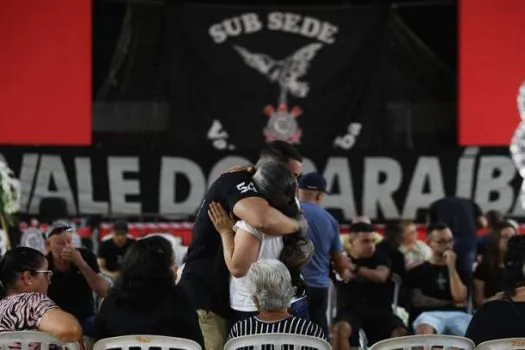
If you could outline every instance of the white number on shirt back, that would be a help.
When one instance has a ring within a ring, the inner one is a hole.
[[[253,183],[251,182],[247,184],[245,183],[247,182],[241,182],[236,186],[239,191],[243,194],[249,191],[257,192],[257,190],[255,188]]]

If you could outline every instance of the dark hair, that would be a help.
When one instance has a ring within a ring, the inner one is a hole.
[[[126,254],[121,267],[121,273],[119,278],[112,293],[116,295],[117,303],[130,307],[144,308],[160,302],[175,288],[175,282],[171,269],[174,259],[174,253],[170,242],[165,238],[158,236],[153,236],[147,238],[141,239],[133,243]]]
[[[350,234],[356,234],[362,232],[367,233],[371,233],[375,231],[373,226],[372,225],[368,223],[359,222],[351,225],[349,230]]]
[[[275,160],[283,163],[287,163],[291,160],[295,160],[300,162],[304,161],[299,151],[292,145],[284,141],[277,140],[267,144],[260,152],[260,159],[267,158],[271,158]]]
[[[507,294],[512,295],[515,293],[515,289],[525,285],[524,264],[525,266],[525,236],[521,235],[517,235],[510,238],[508,242],[507,253],[505,259],[505,268],[503,282],[503,289]]]
[[[490,273],[495,273],[498,268],[503,261],[504,257],[502,252],[501,252],[499,243],[501,238],[501,231],[507,228],[512,228],[516,234],[517,233],[515,228],[510,222],[502,221],[493,224],[492,228],[488,235],[488,240],[486,248],[486,252],[483,257],[488,268]]]
[[[270,205],[280,210],[286,210],[286,208],[296,208],[295,197],[297,186],[297,180],[286,166],[273,160],[268,159],[260,162],[256,172],[253,177],[254,185],[258,192],[263,195]]]
[[[427,235],[429,235],[434,231],[439,231],[444,230],[449,228],[449,227],[446,223],[439,221],[432,223],[427,226]]]
[[[401,230],[402,225],[398,223],[390,223],[385,226],[385,227],[383,236],[385,241],[393,248],[399,248],[403,231]]]
[[[488,227],[491,228],[495,228],[495,226],[503,221],[504,221],[504,217],[502,213],[500,211],[496,210],[489,210],[485,215],[487,222]]]
[[[13,288],[20,274],[26,271],[34,273],[41,268],[45,258],[41,252],[32,248],[26,247],[17,247],[6,252],[6,253],[0,262],[0,283],[1,281],[0,296],[3,298],[9,288]]]

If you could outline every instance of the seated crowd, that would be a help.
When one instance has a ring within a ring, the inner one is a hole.
[[[522,318],[525,313],[525,237],[517,236],[515,226],[503,221],[495,224],[488,237],[473,276],[458,270],[451,231],[444,223],[429,224],[427,242],[414,242],[412,223],[403,223],[397,234],[388,235],[380,244],[376,244],[375,230],[368,222],[358,222],[352,225],[346,252],[349,268],[345,277],[338,275],[334,278],[337,294],[337,314],[332,332],[332,343],[336,350],[359,346],[359,330],[363,330],[370,344],[383,339],[411,334],[449,334],[469,337],[477,343],[487,340],[524,335]],[[150,237],[129,243],[124,255],[113,268],[116,283],[112,287],[99,275],[100,269],[94,254],[84,249],[72,247],[67,225],[55,225],[46,234],[47,256],[32,248],[18,247],[7,252],[0,263],[0,282],[4,293],[0,305],[0,331],[39,329],[67,342],[82,341],[83,335],[98,339],[131,334],[153,334],[192,339],[204,347],[204,341],[196,311],[186,293],[175,284],[177,269],[172,244],[162,237]],[[325,326],[294,315],[289,308],[296,294],[288,268],[274,257],[257,257],[248,263],[241,282],[235,282],[238,289],[253,302],[254,310],[233,318],[229,328],[229,338],[276,332],[308,335],[326,339]],[[398,310],[393,308],[392,261],[400,251],[405,260],[404,271],[395,271],[403,276],[400,305],[410,313],[410,320],[407,324],[398,315]],[[215,222],[223,235],[225,229],[219,225],[229,225],[215,205]],[[474,317],[466,311],[470,294],[478,310]],[[95,295],[105,298],[98,312],[95,307]],[[384,244],[398,249],[380,249]]]

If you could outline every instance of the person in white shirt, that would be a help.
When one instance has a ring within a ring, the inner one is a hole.
[[[405,266],[407,270],[419,265],[424,262],[428,260],[432,255],[432,251],[428,245],[425,242],[418,239],[418,234],[416,225],[411,221],[403,221],[400,226],[400,228],[402,231],[402,237],[403,241],[399,248],[405,259]]]
[[[249,282],[245,277],[251,265],[257,260],[270,258],[279,259],[284,247],[283,237],[267,235],[255,229],[242,220],[234,223],[233,219],[218,202],[212,202],[209,207],[208,214],[216,229],[221,234],[225,262],[231,274],[230,289],[230,305],[236,314],[235,321],[241,320],[256,314],[257,308],[249,288]],[[273,161],[258,169],[253,177],[253,183],[258,192],[264,195],[272,206],[281,210],[289,216],[294,217],[299,216],[299,210],[295,196],[297,185],[296,179],[286,166]]]

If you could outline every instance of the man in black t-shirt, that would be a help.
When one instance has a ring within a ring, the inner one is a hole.
[[[370,344],[377,341],[393,337],[406,335],[406,330],[402,321],[392,311],[392,294],[388,284],[390,273],[390,262],[387,257],[379,254],[375,251],[376,245],[376,239],[374,229],[369,223],[354,223],[350,228],[350,236],[351,246],[349,254],[350,262],[350,270],[346,279],[350,281],[337,283],[337,318],[335,340],[338,349],[350,349],[350,339],[353,347],[359,346],[358,331],[362,329],[366,334]]]
[[[432,203],[429,209],[429,223],[442,222],[448,226],[452,233],[455,240],[454,249],[458,257],[458,268],[465,274],[472,275],[476,255],[478,238],[477,237],[477,231],[478,227],[485,227],[487,223],[479,206],[472,200],[467,198],[449,197],[444,197]]]
[[[96,257],[91,251],[81,248],[77,249],[72,246],[70,232],[72,231],[70,226],[63,224],[55,224],[45,233],[46,243],[46,248],[50,253],[46,256],[49,263],[49,268],[53,273],[48,291],[48,295],[59,307],[75,316],[83,326],[85,335],[90,335],[90,325],[95,312],[93,291],[100,297],[106,297],[109,288],[108,284],[99,274],[99,268]]]
[[[305,229],[304,224],[286,216],[276,209],[271,207],[265,199],[256,190],[251,180],[253,173],[242,169],[223,174],[213,183],[205,197],[197,214],[192,235],[192,242],[188,250],[185,266],[179,283],[193,300],[194,304],[198,311],[199,319],[207,350],[222,350],[227,336],[227,320],[230,316],[229,295],[229,281],[230,275],[224,260],[221,239],[219,234],[215,229],[208,215],[208,206],[212,201],[219,202],[226,211],[234,215],[256,229],[267,234],[283,235],[290,234]],[[286,165],[296,176],[300,175],[302,168],[302,157],[289,143],[277,141],[268,145],[261,153],[261,159],[272,159]]]
[[[124,221],[118,221],[114,223],[112,237],[105,241],[101,242],[98,252],[98,263],[102,272],[114,278],[118,277],[118,274],[120,270],[120,266],[128,249],[135,240],[128,238],[128,224]]]
[[[451,230],[443,223],[436,223],[429,226],[428,231],[428,243],[432,250],[433,254],[429,260],[410,270],[407,277],[407,282],[412,291],[411,302],[413,308],[412,312],[419,315],[412,324],[416,334],[448,334],[460,336],[464,336],[472,316],[465,312],[468,293],[466,281],[468,277],[458,271],[456,264],[456,255],[452,249],[453,245],[453,238]]]

